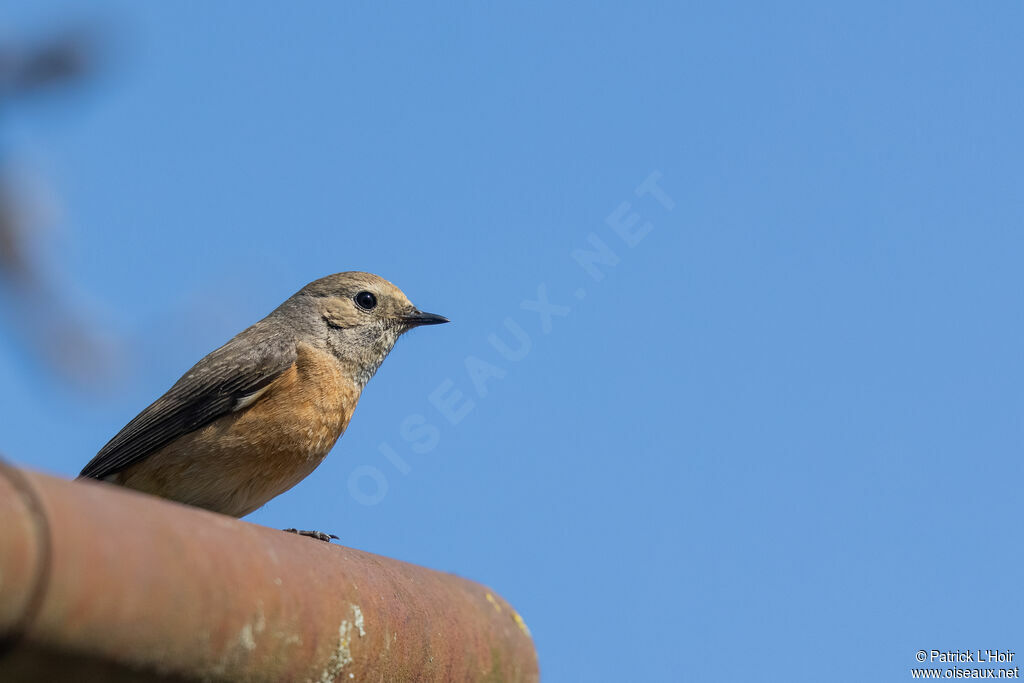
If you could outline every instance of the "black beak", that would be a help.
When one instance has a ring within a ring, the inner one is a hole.
[[[450,322],[449,319],[442,316],[430,313],[426,313],[419,311],[415,311],[401,317],[402,322],[409,327],[413,327],[427,325],[436,325]]]

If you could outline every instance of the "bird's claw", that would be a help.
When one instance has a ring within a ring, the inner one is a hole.
[[[325,533],[326,532],[311,530],[301,530],[293,528],[284,529],[285,532],[297,534],[297,535],[310,537],[322,541],[330,543],[332,539],[338,540],[340,538],[337,535]]]

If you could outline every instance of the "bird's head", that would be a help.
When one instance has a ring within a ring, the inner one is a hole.
[[[369,273],[352,271],[334,274],[315,281],[303,288],[296,296],[306,298],[320,316],[319,324],[326,335],[327,345],[343,363],[351,365],[361,386],[369,380],[402,334],[415,327],[448,323],[448,319],[439,315],[423,312],[413,305],[402,291],[385,279]]]

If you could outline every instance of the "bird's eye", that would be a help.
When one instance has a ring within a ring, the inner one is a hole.
[[[365,310],[371,310],[377,306],[377,300],[374,294],[368,291],[361,291],[355,295],[354,300],[359,307]]]

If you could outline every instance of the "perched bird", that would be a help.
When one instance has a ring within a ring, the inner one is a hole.
[[[348,425],[362,391],[402,334],[417,326],[447,323],[446,317],[419,311],[397,287],[376,275],[346,271],[311,282],[268,315],[199,361],[161,397],[128,423],[82,470],[80,477],[100,479],[151,494],[237,517],[245,516],[301,481],[319,465]],[[322,538],[321,532],[297,532]]]

